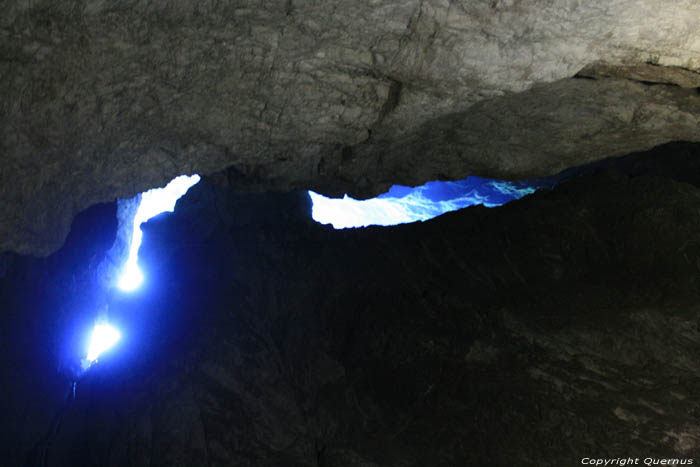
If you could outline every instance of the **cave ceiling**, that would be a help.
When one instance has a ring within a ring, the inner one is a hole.
[[[180,173],[210,174],[228,167],[238,175],[241,190],[282,190],[312,188],[333,195],[373,196],[395,183],[418,184],[431,179],[460,179],[472,174],[510,179],[549,174],[598,159],[643,150],[673,140],[700,141],[700,3],[695,0],[634,0],[344,1],[281,0],[277,1],[51,1],[0,1],[0,231],[0,249],[46,256],[61,245],[75,213],[95,203],[125,197],[164,183]]]

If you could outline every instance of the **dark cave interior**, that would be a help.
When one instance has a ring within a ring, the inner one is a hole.
[[[224,171],[204,179],[180,200],[174,213],[162,214],[145,224],[140,264],[150,282],[132,295],[103,290],[96,269],[117,235],[116,203],[98,204],[78,214],[63,248],[45,259],[5,252],[0,258],[0,333],[2,376],[0,404],[3,465],[16,466],[364,466],[579,465],[582,458],[640,456],[644,458],[694,460],[700,453],[700,144],[678,142],[584,167],[558,186],[497,208],[471,207],[424,222],[384,228],[337,230],[312,222],[307,192],[245,194],[234,191],[236,173]],[[79,379],[75,399],[67,398],[76,354],[97,308],[108,302],[111,320],[123,333],[122,341]]]

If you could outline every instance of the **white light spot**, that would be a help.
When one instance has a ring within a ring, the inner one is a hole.
[[[342,198],[328,198],[312,191],[308,191],[313,203],[312,216],[315,221],[324,224],[331,224],[337,229],[375,225],[387,226],[431,219],[447,212],[456,210],[472,205],[497,206],[534,192],[537,188],[552,185],[542,182],[510,182],[484,179],[477,177],[470,178],[456,182],[430,182],[415,188],[395,186],[388,192],[376,198],[365,200],[356,200],[346,195]]]
[[[94,326],[86,359],[90,363],[94,362],[102,353],[113,346],[121,337],[120,332],[108,324],[99,324]]]
[[[425,220],[432,218],[451,210],[460,209],[454,203],[447,201],[432,203],[419,196],[411,195],[401,198],[376,198],[365,200],[356,200],[346,195],[342,198],[328,198],[314,192],[309,191],[313,204],[312,218],[318,222],[325,224],[332,224],[334,228],[339,229],[351,227],[362,227],[370,225],[377,225],[386,226]]]
[[[142,240],[141,224],[163,212],[172,212],[178,199],[184,195],[188,190],[200,180],[200,176],[196,174],[191,176],[183,175],[174,179],[164,187],[150,190],[142,194],[141,201],[134,218],[134,224],[128,259],[122,271],[122,275],[118,284],[123,291],[132,291],[139,287],[143,281],[143,275],[138,266],[138,253]]]

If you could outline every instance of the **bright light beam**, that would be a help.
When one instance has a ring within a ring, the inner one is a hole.
[[[120,332],[116,329],[108,324],[99,324],[94,326],[86,359],[91,365],[102,353],[112,347],[121,337]]]
[[[534,180],[527,182],[512,182],[484,179],[477,177],[470,177],[464,180],[455,182],[429,182],[422,186],[413,188],[394,186],[389,192],[372,199],[356,200],[347,196],[343,198],[328,198],[312,191],[308,191],[312,201],[312,216],[315,221],[324,224],[332,224],[335,229],[339,229],[375,225],[387,226],[431,219],[444,213],[475,205],[490,207],[498,206],[532,193],[541,187],[546,187],[555,184],[544,181]]]
[[[314,192],[309,191],[313,203],[312,214],[313,219],[320,223],[327,224],[332,224],[335,229],[340,229],[352,227],[364,227],[370,225],[388,226],[430,219],[446,212],[458,209],[463,206],[453,200],[433,202],[420,196],[419,192],[411,194],[402,198],[377,198],[366,200],[356,200],[347,196],[338,199],[328,198]],[[482,203],[477,194],[471,194],[465,205]]]
[[[134,224],[128,259],[125,264],[118,284],[119,288],[125,291],[132,291],[139,287],[143,281],[144,277],[138,265],[138,253],[142,240],[141,224],[163,212],[172,212],[178,199],[184,195],[191,187],[200,181],[200,176],[196,174],[191,176],[183,175],[174,179],[164,187],[150,190],[142,194],[140,203],[134,218]]]

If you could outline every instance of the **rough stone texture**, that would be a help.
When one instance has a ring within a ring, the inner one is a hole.
[[[693,0],[638,0],[340,1],[215,1],[0,1],[0,234],[0,249],[45,255],[61,245],[74,213],[97,202],[132,196],[182,173],[210,173],[232,165],[239,174],[239,189],[315,188],[331,194],[374,195],[393,182],[416,183],[437,178],[456,178],[474,174],[514,177],[546,173],[574,163],[648,148],[673,139],[700,140],[698,97],[657,86],[649,89],[623,82],[564,81],[590,64],[636,70],[648,63],[656,65],[654,81],[686,85],[700,69],[700,4]],[[619,78],[640,79],[637,72],[614,74]]]
[[[670,145],[640,158],[605,163],[637,176],[608,171],[588,175],[497,209],[470,208],[427,222],[394,227],[336,231],[309,221],[308,196],[235,194],[236,173],[221,174],[194,187],[175,211],[146,224],[142,260],[151,282],[141,295],[112,298],[110,318],[125,330],[125,343],[80,380],[77,400],[67,405],[59,432],[47,444],[47,465],[152,466],[522,466],[563,467],[579,465],[582,456],[697,459],[700,455],[700,192],[697,168],[698,145]],[[66,387],[55,374],[55,351],[50,344],[23,348],[33,335],[61,340],[60,311],[90,310],[92,275],[84,258],[71,259],[70,248],[80,255],[109,248],[97,235],[77,238],[61,251],[63,259],[38,260],[14,256],[6,278],[0,282],[2,349],[2,457],[7,466],[30,465]],[[70,276],[59,271],[71,271],[77,286],[67,291]],[[677,173],[696,185],[669,179]]]
[[[646,63],[639,65],[613,65],[602,63],[596,63],[587,66],[578,73],[578,76],[595,78],[608,77],[624,78],[651,84],[670,84],[688,88],[700,88],[700,73],[678,67],[663,67],[650,63]]]

